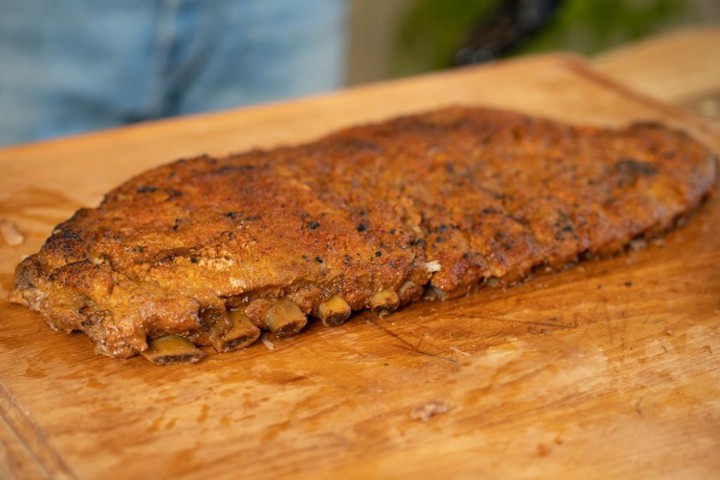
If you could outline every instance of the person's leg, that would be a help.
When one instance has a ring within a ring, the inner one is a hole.
[[[233,107],[333,89],[341,85],[344,71],[344,29],[345,2],[340,0],[73,0],[68,2],[53,0],[0,0],[0,109],[0,145],[53,137],[161,116]]]
[[[190,0],[182,4],[180,14],[196,20],[180,23],[189,31],[180,38],[193,43],[181,45],[177,52],[176,64],[181,66],[169,80],[170,114],[178,114],[227,108],[331,90],[340,87],[344,81],[345,61],[345,17],[346,5],[344,0],[220,0],[216,2],[201,2]]]
[[[153,93],[155,28],[160,10],[157,2],[150,0],[76,0],[68,1],[46,0],[0,0],[0,123],[0,145],[47,138],[116,125],[157,114]]]

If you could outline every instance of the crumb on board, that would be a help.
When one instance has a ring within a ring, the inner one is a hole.
[[[546,457],[547,456],[551,453],[552,449],[552,448],[545,444],[541,443],[540,442],[537,446],[537,450],[538,456],[542,457]]]
[[[270,350],[274,350],[275,346],[269,338],[268,333],[266,332],[264,333],[263,333],[260,339],[263,344],[264,345]]]
[[[469,356],[471,355],[467,352],[463,351],[457,347],[453,346],[450,346],[450,350],[451,350],[456,353],[460,354],[464,356]]]
[[[411,411],[410,415],[413,420],[420,420],[427,423],[433,416],[446,413],[450,410],[450,407],[445,403],[441,401],[429,401],[415,408]]]
[[[7,219],[0,218],[0,234],[4,240],[6,244],[13,247],[21,245],[24,243],[25,239],[23,235],[18,228],[15,223]]]
[[[640,238],[638,238],[633,240],[629,242],[628,249],[631,251],[639,251],[647,248],[648,244],[647,240]]]

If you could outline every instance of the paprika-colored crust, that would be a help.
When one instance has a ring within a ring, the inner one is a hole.
[[[125,358],[148,349],[148,340],[175,333],[205,346],[214,323],[239,309],[260,329],[269,329],[268,316],[277,302],[290,299],[305,316],[335,308],[329,325],[345,319],[343,308],[390,311],[427,295],[445,299],[465,294],[488,282],[510,284],[527,276],[535,266],[561,267],[582,257],[617,253],[635,237],[657,235],[699,204],[715,183],[716,163],[710,152],[687,135],[656,124],[639,124],[616,130],[568,125],[505,111],[455,107],[344,130],[308,144],[242,153],[223,158],[201,157],[179,161],[145,172],[107,194],[99,208],[79,210],[70,220],[58,225],[40,252],[19,264],[11,299],[39,311],[54,329],[85,331],[96,344],[99,353]],[[304,325],[286,302],[281,310],[295,322],[278,328],[292,335]]]

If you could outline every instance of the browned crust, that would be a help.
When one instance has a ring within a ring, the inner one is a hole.
[[[353,310],[368,308],[375,292],[400,292],[397,304],[417,300],[424,285],[443,299],[467,293],[491,278],[511,283],[526,276],[533,267],[543,264],[559,267],[585,254],[600,255],[616,252],[638,235],[653,235],[672,226],[676,218],[695,208],[715,183],[716,163],[708,150],[683,133],[654,124],[635,125],[619,130],[571,126],[514,113],[487,109],[449,108],[377,124],[347,129],[306,145],[252,151],[223,158],[201,157],[179,161],[142,173],[109,193],[98,209],[83,209],[57,227],[40,252],[19,264],[12,299],[39,311],[54,329],[85,331],[103,355],[129,357],[147,348],[147,339],[173,333],[200,340],[209,329],[206,313],[240,309],[260,328],[270,308],[279,299],[291,299],[304,314],[316,315],[321,302],[340,295]],[[439,262],[439,271],[426,267],[426,262]]]

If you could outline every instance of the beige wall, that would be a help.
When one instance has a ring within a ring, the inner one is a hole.
[[[349,59],[346,81],[349,85],[380,80],[387,77],[389,59],[399,20],[413,0],[352,0],[348,27],[350,32]]]

